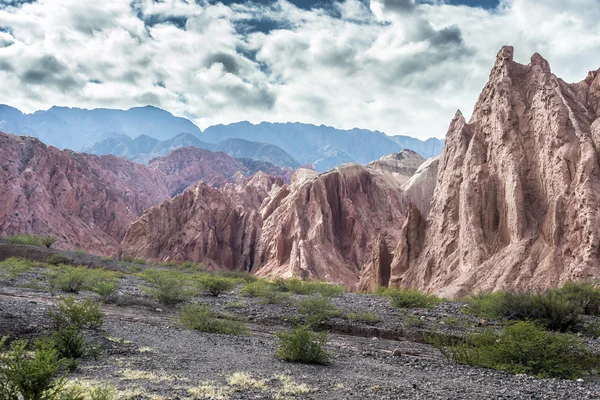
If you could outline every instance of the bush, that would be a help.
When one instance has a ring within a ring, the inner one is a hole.
[[[9,278],[13,279],[17,279],[21,275],[25,273],[30,272],[38,263],[24,258],[10,257],[0,262],[0,270],[3,270]]]
[[[108,302],[114,295],[118,287],[118,280],[119,274],[112,271],[108,271],[103,269],[90,269],[85,284],[85,288],[90,290],[98,294],[103,302]]]
[[[340,311],[332,304],[328,298],[324,297],[309,297],[301,301],[299,305],[298,312],[304,315],[309,326],[314,328],[325,322],[330,318],[341,315]]]
[[[61,364],[57,352],[49,340],[38,340],[34,343],[33,352],[26,352],[27,341],[21,340],[13,342],[8,351],[2,351],[5,345],[6,337],[0,340],[0,398],[4,399],[51,400],[57,399],[59,394],[65,383],[65,379],[58,375]]]
[[[216,297],[225,292],[230,291],[234,289],[238,283],[236,279],[215,275],[211,275],[207,274],[199,277],[199,283],[203,291],[212,295]]]
[[[379,316],[373,313],[369,312],[351,312],[347,314],[346,313],[346,318],[351,321],[355,321],[369,323],[375,323],[380,321],[380,320]]]
[[[20,234],[18,235],[11,235],[4,238],[7,242],[14,244],[30,245],[32,246],[49,248],[56,242],[56,238],[49,236],[45,236],[25,234]]]
[[[97,329],[102,326],[104,319],[104,315],[99,308],[98,303],[94,302],[92,299],[88,298],[81,302],[76,302],[75,298],[71,296],[67,297],[61,297],[61,301],[57,304],[58,308],[58,312],[51,313],[52,317],[56,322],[59,327],[70,326],[72,325],[81,329]]]
[[[49,277],[51,288],[64,292],[71,293],[77,293],[84,288],[84,286],[88,277],[89,269],[85,267],[75,267],[67,265],[59,265],[50,272]]]
[[[565,283],[561,288],[553,290],[556,294],[566,299],[567,301],[575,303],[581,306],[584,314],[589,315],[600,315],[600,290],[590,283]]]
[[[318,333],[314,333],[306,326],[300,326],[289,332],[281,331],[275,333],[280,341],[280,347],[276,353],[278,357],[286,361],[296,361],[306,363],[311,363],[322,364],[326,362],[328,358],[328,353],[322,348],[327,340],[327,332]]]
[[[490,330],[478,335],[471,335],[465,341],[447,340],[438,338],[433,342],[444,354],[448,359],[464,364],[479,366],[506,371],[515,374],[527,374],[542,378],[548,377],[572,379],[578,378],[599,365],[597,358],[590,353],[576,336],[569,334],[562,334],[550,333],[528,321],[522,321],[505,327],[501,333],[497,334]]]
[[[183,271],[197,272],[201,272],[202,270],[202,264],[200,263],[195,263],[190,261],[186,261],[176,265],[178,269],[185,270]]]
[[[190,300],[198,293],[197,289],[194,283],[190,281],[190,277],[186,274],[178,271],[153,269],[147,269],[138,275],[151,286],[142,288],[147,294],[166,305],[171,305]]]
[[[68,264],[72,262],[72,259],[66,256],[59,254],[53,254],[49,256],[45,260],[48,264],[52,265],[57,266],[60,264]]]
[[[577,328],[580,322],[580,315],[584,312],[581,304],[575,301],[570,301],[564,296],[554,291],[547,290],[539,293],[522,293],[502,292],[485,295],[479,295],[469,299],[472,311],[479,312],[479,316],[491,318],[505,318],[509,320],[532,320],[538,322],[548,329],[564,332]]]
[[[246,333],[245,325],[241,322],[228,319],[219,316],[211,311],[208,305],[204,304],[191,303],[181,306],[178,313],[179,321],[185,328],[211,333],[233,334],[234,335]]]
[[[52,336],[52,341],[56,350],[61,358],[74,359],[78,359],[84,356],[86,349],[85,335],[77,326],[73,325],[60,327]]]
[[[220,276],[227,278],[236,279],[234,280],[244,281],[248,283],[255,282],[259,279],[258,278],[250,273],[251,272],[243,271],[219,271],[217,274]]]
[[[314,281],[305,281],[295,278],[286,279],[278,278],[272,282],[277,291],[286,292],[302,295],[307,295],[319,293],[326,297],[332,297],[339,296],[346,292],[347,288],[343,285],[337,285],[324,282]]]
[[[399,308],[431,308],[442,301],[441,299],[434,295],[422,293],[422,292],[416,289],[405,289],[407,288],[393,289],[389,288],[383,292],[383,295],[390,298],[391,302],[390,303],[392,307]]]
[[[241,294],[248,297],[266,297],[270,293],[276,291],[273,287],[263,280],[260,280],[255,282],[249,283],[242,287]]]

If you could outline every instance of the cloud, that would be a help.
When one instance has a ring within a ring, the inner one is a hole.
[[[531,53],[538,52],[547,57],[556,73],[569,81],[583,80],[588,70],[600,67],[600,5],[597,0],[504,0],[495,8],[470,7],[454,1],[430,0],[257,1],[151,0],[112,0],[104,3],[90,0],[4,0],[0,6],[0,96],[27,113],[54,105],[123,108],[149,104],[160,106],[177,115],[192,117],[199,126],[240,121],[298,121],[346,128],[359,127],[420,137],[443,136],[457,107],[468,115],[485,83],[498,48],[506,44],[515,45],[516,60],[527,63]]]

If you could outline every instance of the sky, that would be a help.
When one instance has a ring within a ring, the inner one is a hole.
[[[244,120],[323,124],[345,129],[356,127],[421,138],[444,137],[452,116],[459,108],[468,118],[502,44],[515,46],[515,60],[526,64],[535,51],[545,56],[557,75],[570,82],[583,80],[589,70],[600,68],[600,0],[591,0],[257,0],[252,2],[235,0],[0,0],[0,102],[31,112],[56,105],[86,108],[127,108],[150,104],[190,119],[201,127]]]

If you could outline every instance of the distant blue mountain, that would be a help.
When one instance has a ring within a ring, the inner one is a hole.
[[[255,125],[248,122],[240,122],[227,125],[217,125],[209,127],[200,135],[201,139],[207,142],[215,142],[230,138],[240,138],[273,144],[283,149],[302,164],[312,164],[317,171],[324,171],[343,162],[353,162],[364,164],[377,159],[385,155],[405,149],[410,149],[420,154],[427,159],[440,154],[443,148],[443,140],[433,138],[425,141],[405,136],[388,136],[381,132],[361,129],[341,130],[332,127],[298,123],[269,123],[265,122]]]
[[[35,136],[47,144],[62,148],[69,148],[78,151],[82,149],[97,154],[113,154],[144,163],[156,156],[162,156],[179,147],[193,146],[216,151],[223,151],[233,156],[266,161],[279,166],[288,166],[312,164],[317,171],[325,171],[342,163],[351,162],[366,164],[383,156],[406,149],[412,150],[427,158],[439,155],[443,147],[443,140],[432,138],[425,141],[406,136],[388,136],[381,132],[362,129],[342,130],[331,127],[299,123],[272,123],[264,122],[256,125],[246,122],[211,126],[203,132],[188,119],[177,117],[166,111],[152,106],[132,108],[128,110],[96,109],[90,110],[55,106],[45,111],[38,111],[32,114],[25,114],[10,106],[0,105],[0,131],[21,135]]]
[[[299,163],[287,153],[280,148],[274,145],[234,138],[221,141],[217,143],[208,143],[204,142],[194,135],[187,133],[183,133],[163,141],[156,140],[144,134],[134,139],[125,135],[121,135],[105,139],[83,149],[87,153],[99,155],[111,154],[117,156],[123,156],[139,163],[146,164],[153,158],[165,156],[172,151],[182,147],[195,147],[215,151],[221,151],[235,158],[241,158],[268,162],[276,166],[287,167],[294,169],[301,167]]]
[[[176,117],[164,110],[150,106],[132,108],[128,110],[100,109],[89,110],[76,108],[58,107],[53,107],[45,111],[38,111],[32,114],[25,114],[10,106],[0,105],[0,131],[13,134],[34,136],[47,144],[62,148],[69,148],[77,151],[84,147],[107,138],[126,135],[132,138],[142,135],[146,135],[159,140],[164,140],[182,133],[201,134],[200,129],[190,121],[184,118]]]

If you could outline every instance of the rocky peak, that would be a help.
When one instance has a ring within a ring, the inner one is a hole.
[[[459,112],[450,124],[440,164],[435,192],[426,224],[418,224],[418,218],[414,218],[414,226],[422,226],[420,237],[412,241],[423,246],[414,246],[408,241],[396,248],[393,266],[402,266],[400,274],[392,272],[394,285],[419,287],[449,296],[456,296],[473,290],[520,289],[555,285],[568,280],[588,279],[599,275],[600,211],[600,167],[597,150],[600,142],[595,84],[597,77],[593,73],[580,83],[568,84],[553,75],[546,60],[535,54],[528,66],[513,62],[513,48],[504,46],[498,54],[496,63],[474,109],[473,115],[468,124]]]

